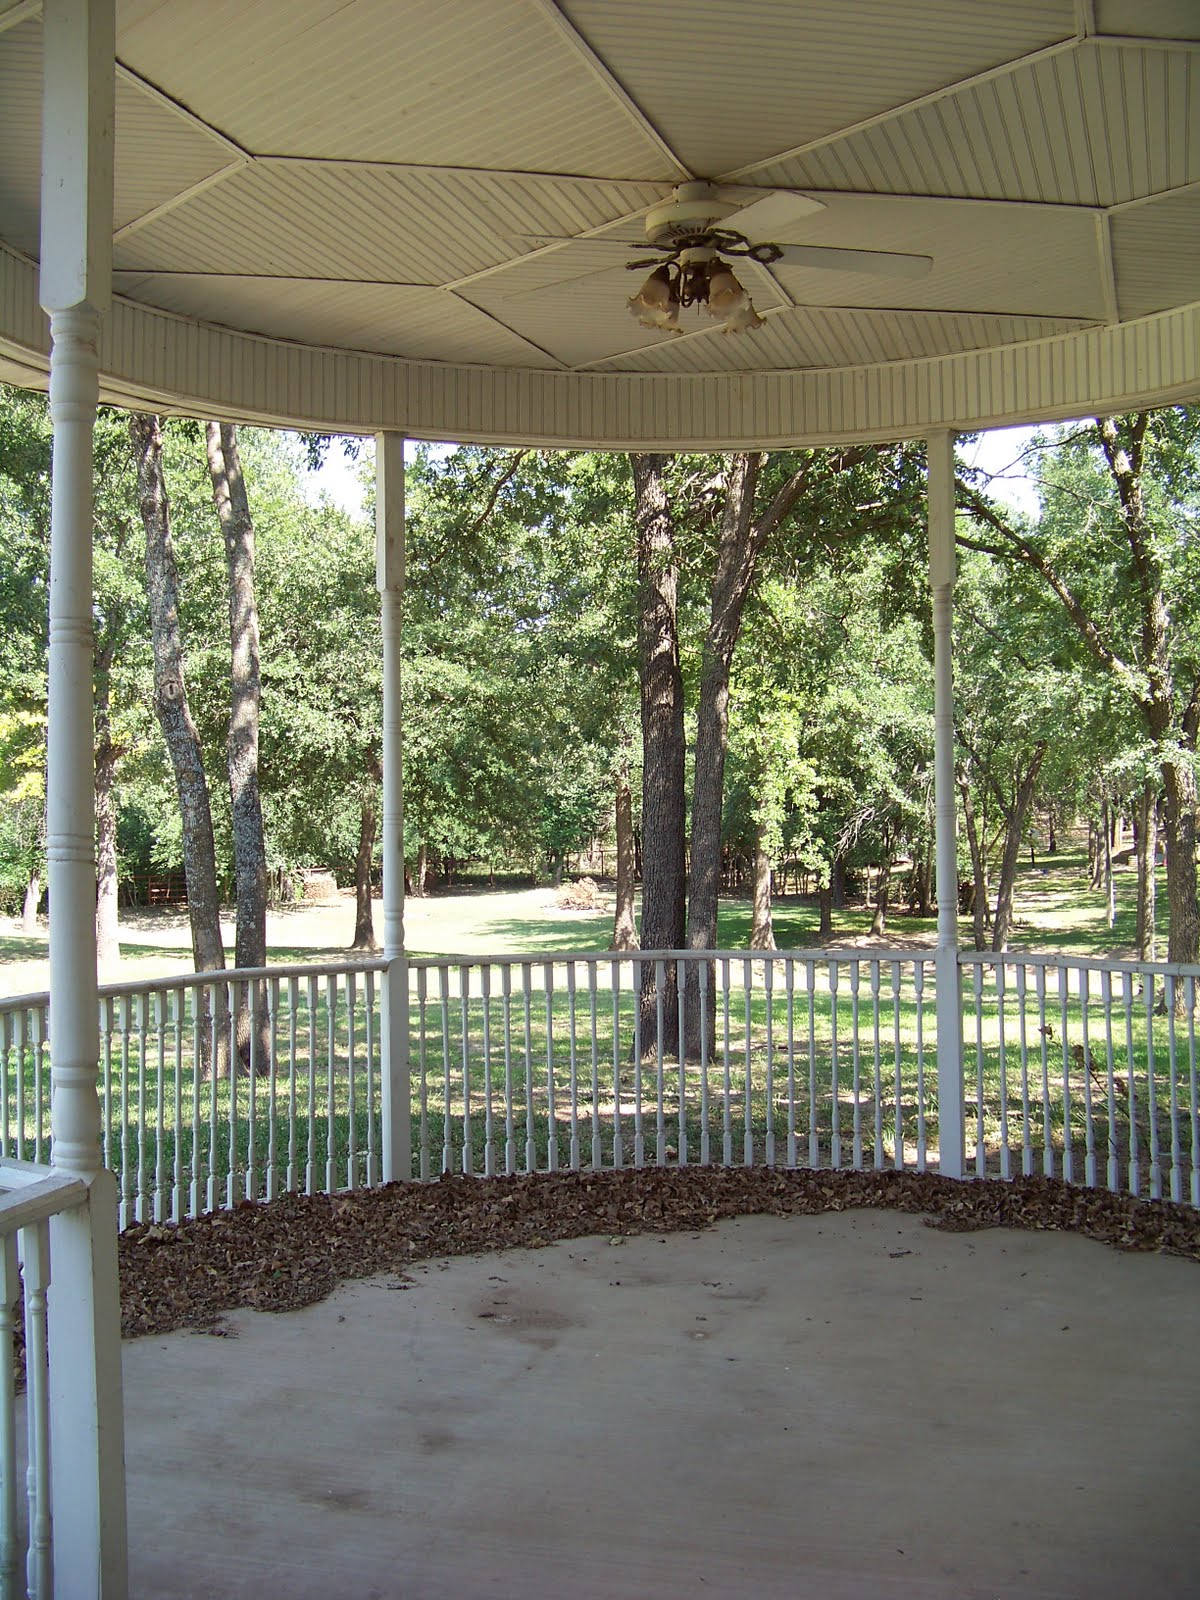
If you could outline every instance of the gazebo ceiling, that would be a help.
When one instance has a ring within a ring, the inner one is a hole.
[[[417,435],[622,445],[782,443],[1009,421],[1200,394],[1200,9],[1195,0],[813,0],[558,0],[118,0],[114,291],[102,357],[109,397],[331,428],[403,427]],[[771,241],[930,255],[932,270],[916,280],[802,266],[736,267],[766,324],[754,333],[727,337],[701,310],[685,314],[682,337],[638,327],[624,304],[639,282],[611,241],[644,242],[644,212],[692,178],[801,190],[824,208],[771,231]],[[0,375],[44,383],[47,333],[38,306],[41,26],[36,4],[0,0]]]

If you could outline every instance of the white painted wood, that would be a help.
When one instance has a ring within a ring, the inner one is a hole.
[[[556,1082],[554,1044],[555,1040],[554,1021],[554,964],[548,961],[543,965],[543,985],[546,1031],[547,1124],[547,1170],[553,1172],[558,1170],[558,1150],[556,1104]]]
[[[486,963],[481,967],[482,1038],[484,1113],[484,1176],[492,1176],[495,1172],[495,1154],[493,1098],[491,1030],[491,965]],[[574,1037],[572,1033],[572,1048],[574,1048]]]
[[[927,1171],[927,1147],[924,1012],[925,974],[925,962],[919,958],[913,962],[913,976],[916,1013],[917,1047],[917,1171],[922,1172]]]
[[[622,1119],[622,1041],[621,1018],[621,978],[622,962],[615,958],[611,963],[613,1057],[612,1066],[613,1118],[613,1168],[620,1170],[624,1164],[624,1145]]]
[[[403,433],[391,431],[378,434],[375,441],[376,507],[376,581],[380,596],[383,671],[382,841],[384,952],[389,961],[381,992],[381,1073],[382,1169],[385,1182],[412,1177],[409,1041],[409,988],[404,939],[404,889],[402,713],[402,641],[405,562]]]
[[[1074,1157],[1071,1118],[1072,1107],[1070,1070],[1071,1066],[1068,1007],[1068,977],[1066,968],[1060,959],[1055,967],[1060,1013],[1060,1032],[1062,1068],[1063,1145],[1062,1174],[1064,1181],[1070,1183],[1074,1177]]]
[[[861,1053],[859,1003],[861,978],[860,963],[856,958],[849,962],[850,976],[852,1032],[853,1043],[852,1054],[853,1127],[852,1136],[852,1163],[855,1170],[861,1170],[863,1166],[862,1137],[861,1072]]]
[[[16,1594],[20,1547],[17,1511],[17,1469],[15,1378],[12,1341],[16,1325],[16,1307],[20,1294],[20,1283],[16,1232],[10,1231],[0,1235],[0,1593],[7,1597]]]
[[[994,974],[997,1013],[1000,1086],[1000,1176],[1006,1180],[1012,1178],[1009,1140],[1008,1107],[1008,1069],[1006,1027],[1006,1013],[1007,977],[1005,961],[1001,958],[995,965]]]
[[[774,1094],[775,1090],[774,1034],[773,961],[766,959],[763,963],[762,973],[766,1014],[765,1068],[765,1137],[764,1158],[766,1167],[773,1167],[775,1162]],[[747,994],[747,1008],[749,1012],[751,995]]]
[[[1083,1042],[1082,1082],[1085,1120],[1085,1183],[1089,1186],[1097,1186],[1097,1168],[1094,1121],[1092,1098],[1092,1076],[1094,1068],[1089,1022],[1089,974],[1084,970],[1079,973],[1079,988]]]
[[[523,1059],[525,1114],[525,1173],[531,1173],[537,1170],[537,1156],[534,1111],[534,1089],[532,1035],[532,962],[523,962],[521,966],[521,996],[523,1012]]]
[[[28,1518],[26,1584],[29,1600],[50,1600],[53,1584],[53,1515],[51,1503],[50,1460],[51,1445],[48,1388],[47,1294],[51,1276],[48,1219],[23,1226],[18,1237],[25,1297],[25,1341],[27,1452],[26,1491]],[[59,1443],[69,1448],[69,1441],[64,1438]]]
[[[470,991],[470,966],[465,963],[459,966],[459,993],[461,1013],[462,1146],[461,1153],[461,1170],[464,1175],[473,1175],[473,1165],[471,1102]]]
[[[828,986],[830,1010],[831,1101],[830,1163],[835,1170],[841,1167],[840,1096],[840,1074],[838,1048],[838,1013],[839,963],[831,960],[828,965]]]

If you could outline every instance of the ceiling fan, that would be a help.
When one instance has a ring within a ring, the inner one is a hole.
[[[644,254],[625,263],[629,270],[651,271],[639,290],[626,304],[641,326],[678,333],[680,309],[702,305],[726,333],[749,331],[764,323],[728,262],[743,258],[767,269],[776,264],[914,278],[925,275],[933,264],[930,256],[881,251],[767,242],[762,236],[786,228],[802,217],[824,210],[823,203],[800,191],[713,185],[704,181],[677,185],[670,198],[650,208],[645,217],[645,245],[599,239],[587,241],[627,255],[632,248]],[[547,243],[579,242],[566,236],[528,235]]]

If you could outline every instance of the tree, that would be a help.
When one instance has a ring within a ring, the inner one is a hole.
[[[1032,572],[1063,609],[1090,661],[1117,686],[1137,715],[1154,754],[1163,791],[1169,911],[1168,959],[1193,964],[1200,956],[1200,913],[1196,885],[1196,741],[1200,718],[1200,635],[1194,623],[1200,591],[1200,569],[1193,532],[1200,507],[1200,408],[1176,407],[1159,412],[1100,418],[1059,435],[1044,458],[1041,520],[1035,528],[989,498],[979,483],[959,474],[959,504],[971,520],[959,533],[959,542]]]

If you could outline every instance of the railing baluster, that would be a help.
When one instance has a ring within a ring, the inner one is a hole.
[[[852,1068],[853,1112],[852,1150],[854,1170],[861,1170],[863,1165],[861,1099],[861,1054],[859,1025],[860,987],[861,979],[860,964],[858,960],[850,960],[850,971],[852,1036]]]
[[[1085,1185],[1095,1188],[1097,1181],[1097,1169],[1091,1084],[1093,1065],[1091,1050],[1089,1019],[1089,976],[1086,969],[1080,969],[1080,997],[1083,1044],[1082,1072],[1085,1122]]]
[[[881,967],[878,958],[872,958],[870,964],[870,983],[872,1000],[874,1091],[874,1154],[873,1165],[876,1170],[882,1170],[884,1163],[882,1101],[881,1009],[880,989],[881,985]]]
[[[709,1074],[710,1068],[708,1024],[709,1016],[710,989],[713,973],[712,962],[704,961],[698,964],[698,986],[700,1038],[700,1164],[706,1166],[711,1163],[711,1150],[709,1116]]]
[[[917,1072],[917,1170],[923,1174],[927,1169],[927,1148],[924,1025],[924,961],[919,957],[914,959],[913,974],[916,1016]]]
[[[106,1169],[114,1171],[112,1128],[112,1040],[114,1000],[110,997],[103,997],[99,1003],[101,1092],[103,1125],[102,1134],[102,1160]],[[3,1118],[3,1153],[8,1154],[8,1103],[7,1086],[8,1070],[7,1035],[0,1030],[0,1064],[3,1068],[4,1095]]]
[[[16,1596],[20,1552],[16,1473],[11,1469],[17,1460],[14,1355],[14,1336],[16,1328],[16,1310],[21,1291],[16,1233],[8,1233],[0,1237],[0,1461],[9,1469],[0,1471],[0,1596]],[[7,1056],[3,1064],[7,1072]]]
[[[1188,1028],[1188,1056],[1190,1131],[1190,1189],[1192,1206],[1200,1208],[1200,1097],[1198,1093],[1195,1020],[1196,998],[1196,979],[1189,974],[1185,983],[1185,998]]]
[[[1123,1003],[1125,1021],[1129,1132],[1128,1185],[1130,1194],[1137,1196],[1140,1192],[1140,1174],[1137,1129],[1136,1104],[1136,1082],[1133,1037],[1133,974],[1126,972],[1124,976]]]
[[[501,970],[502,990],[505,1103],[505,1174],[514,1175],[517,1170],[517,1159],[515,1133],[511,1024],[511,966],[506,962]]]
[[[325,1171],[325,1192],[331,1195],[336,1192],[336,1139],[337,1127],[336,1082],[336,1033],[339,1002],[339,986],[335,975],[327,974],[325,979],[326,1013],[325,1086],[327,1099],[326,1135],[327,1141]]]
[[[1027,1016],[1027,968],[1025,963],[1018,962],[1015,969],[1019,1038],[1022,1108],[1022,1174],[1028,1176],[1033,1173],[1033,1156],[1029,1083],[1028,1037]]]
[[[664,1086],[665,1067],[664,1058],[665,991],[665,962],[656,959],[655,968],[656,996],[656,1048],[655,1052],[656,1074],[656,1165],[663,1166],[666,1161]]]
[[[186,989],[181,986],[172,991],[171,1007],[174,1019],[173,1042],[173,1074],[174,1098],[172,1112],[172,1132],[173,1142],[171,1219],[176,1225],[182,1220],[184,1211],[183,1120],[184,1085],[183,1074],[183,1040],[186,1012]]]
[[[820,1142],[815,1020],[816,963],[809,960],[804,963],[806,991],[809,1105],[808,1110],[808,1166],[815,1170],[820,1164]]]
[[[155,1091],[156,1124],[155,1129],[154,1189],[152,1216],[156,1223],[161,1223],[164,1217],[165,1169],[165,1152],[164,1143],[166,1056],[166,1034],[167,990],[155,993],[156,1023],[157,1067]]]
[[[1101,989],[1105,1023],[1106,1062],[1107,1116],[1108,1121],[1106,1175],[1108,1189],[1115,1191],[1119,1186],[1116,1108],[1114,1046],[1113,1039],[1111,974],[1107,970],[1101,974]]]
[[[977,1098],[975,1163],[977,1175],[981,1177],[986,1176],[985,1089],[984,1050],[983,1041],[983,970],[981,964],[975,964],[972,970],[975,1011],[976,1055],[976,1092]]]
[[[1053,1149],[1051,1104],[1049,1081],[1049,1026],[1047,1020],[1047,998],[1044,966],[1038,965],[1036,973],[1041,1059],[1043,1129],[1043,1175],[1053,1177],[1055,1167]]]
[[[614,1109],[613,1132],[613,1169],[622,1169],[624,1162],[621,1099],[620,986],[620,974],[621,964],[619,959],[613,959],[610,967],[611,979],[613,1029],[613,1069],[612,1076]]]
[[[1158,1122],[1158,1100],[1155,1066],[1154,1023],[1155,998],[1153,977],[1149,975],[1144,985],[1146,1021],[1146,1043],[1147,1065],[1146,1092],[1148,1127],[1151,1199],[1162,1198],[1162,1176],[1160,1144]]]
[[[356,976],[353,971],[346,974],[345,999],[347,1042],[347,1145],[346,1170],[347,1188],[352,1191],[358,1187],[357,1094],[357,1062],[356,1049],[357,991]]]
[[[537,1170],[536,1136],[535,1131],[532,1038],[532,962],[523,962],[521,966],[524,1034],[524,1080],[526,1125],[525,1130],[525,1172],[531,1173]]]
[[[297,1062],[299,993],[298,979],[294,976],[288,978],[288,1127],[287,1190],[293,1194],[298,1188],[297,1148],[297,1097],[298,1093]]]
[[[317,1192],[317,1150],[316,1139],[317,1115],[316,1081],[318,1004],[318,988],[316,975],[309,977],[307,984],[307,1020],[308,1042],[307,1093],[308,1125],[307,1130],[305,1191],[310,1196]]]
[[[545,962],[543,968],[546,1022],[547,1098],[547,1170],[554,1173],[558,1168],[557,1124],[555,1098],[555,1073],[553,1007],[554,988],[552,963]]]
[[[765,1163],[769,1168],[775,1165],[774,1102],[774,1044],[773,1021],[774,1006],[773,985],[774,961],[768,956],[763,963],[764,992],[766,1008],[765,1135]]]
[[[483,1163],[485,1176],[493,1176],[495,1172],[495,1155],[491,1042],[491,1020],[490,1009],[491,987],[491,964],[485,961],[482,965],[480,974],[481,986],[484,1115],[484,1136]]]
[[[745,1166],[752,1167],[754,1163],[754,1151],[751,1060],[752,1056],[752,1004],[753,976],[751,960],[747,958],[743,960],[744,1034],[744,1115],[743,1160]]]
[[[430,1178],[430,1135],[428,1109],[427,1022],[427,968],[417,968],[418,1041],[419,1123],[419,1175],[424,1182]]]
[[[785,961],[785,978],[787,1009],[787,1032],[788,1040],[787,1063],[788,1105],[787,1132],[787,1166],[793,1170],[797,1165],[796,1087],[795,1072],[795,967],[794,958],[790,956]]]
[[[188,1214],[193,1217],[200,1215],[202,1202],[201,1171],[201,1084],[203,1076],[203,998],[206,988],[202,985],[189,989],[192,1007],[192,1142]]]
[[[895,1135],[893,1165],[896,1170],[903,1170],[906,1164],[903,1105],[901,1030],[901,963],[894,960],[891,964],[892,978],[893,1043],[895,1102]]]
[[[268,1016],[268,1075],[267,1096],[268,1126],[266,1160],[265,1193],[268,1203],[278,1196],[278,1095],[279,1015],[280,981],[276,978],[269,980],[266,989]]]
[[[1070,1053],[1068,1012],[1069,992],[1068,971],[1060,959],[1055,965],[1059,990],[1062,1054],[1063,1147],[1063,1161],[1062,1174],[1064,1181],[1069,1183],[1073,1181],[1073,1145],[1071,1117]]]
[[[569,962],[566,969],[568,1004],[570,1117],[569,1122],[569,1170],[578,1170],[580,1166],[580,1147],[578,1113],[578,1090],[576,978],[575,963]]]
[[[838,1041],[838,1014],[839,964],[835,959],[828,962],[828,984],[830,1000],[831,1103],[831,1140],[830,1155],[831,1165],[835,1170],[841,1168],[840,1095],[840,1079]]]
[[[635,959],[633,963],[634,1045],[634,1166],[640,1169],[644,1164],[643,1087],[642,1058],[642,1015],[644,975],[642,961]]]
[[[1169,1095],[1168,1099],[1171,1143],[1170,1196],[1172,1201],[1179,1202],[1182,1198],[1182,1183],[1179,1110],[1177,1082],[1178,1066],[1176,1011],[1176,977],[1168,973],[1166,980],[1166,1013],[1168,1025],[1169,1057]]]
[[[591,1054],[591,1168],[598,1171],[602,1165],[602,1149],[599,1104],[599,1054],[597,1000],[598,970],[596,961],[592,958],[587,964],[589,995],[590,1034]],[[617,1109],[614,1105],[614,1117]]]
[[[124,1230],[134,1219],[131,1188],[132,1184],[129,1139],[130,1135],[129,1118],[130,1072],[129,1053],[131,998],[123,997],[120,1008],[121,1022],[121,1068],[120,1091],[121,1116],[119,1150],[120,1169],[119,1178],[119,1227]],[[22,1126],[18,1124],[18,1157],[22,1152]]]
[[[47,1294],[50,1281],[49,1221],[43,1220],[20,1229],[19,1241],[25,1296],[25,1359],[26,1377],[28,1544],[26,1566],[28,1600],[50,1600],[52,1589],[52,1528],[50,1494],[50,1429],[48,1383]]]
[[[728,956],[721,960],[722,982],[723,1042],[723,1165],[732,1166],[732,1118],[731,1103],[732,1095],[731,1072],[730,1023],[730,962]]]
[[[463,1175],[473,1175],[473,1139],[471,1115],[470,1044],[470,966],[462,963],[459,967],[461,1030],[462,1093],[463,1100],[461,1168]]]
[[[366,1182],[369,1187],[375,1187],[380,1180],[376,1099],[376,1071],[377,1049],[376,1012],[377,996],[374,971],[368,970],[364,976],[366,1073],[365,1078],[366,1118]]]
[[[679,1116],[676,1156],[679,1166],[687,1166],[688,1152],[686,1114],[686,1024],[685,1013],[687,978],[687,966],[685,962],[679,962],[676,967],[676,1012]]]
[[[442,1174],[448,1174],[453,1171],[452,1130],[452,1074],[449,1029],[449,965],[439,966],[439,1002],[442,1042],[442,1071],[444,1100],[443,1123]]]
[[[135,1137],[136,1155],[136,1184],[134,1198],[134,1219],[139,1222],[145,1220],[148,1193],[146,1163],[147,1089],[147,1057],[149,1026],[149,995],[143,992],[138,998],[138,1052],[137,1073],[138,1119]]]
[[[247,1152],[244,1195],[247,1200],[258,1199],[257,1147],[257,1098],[258,1080],[261,1067],[259,1052],[259,1026],[258,1001],[260,986],[256,981],[246,984],[246,998],[249,1033],[248,1046],[247,1105]]]
[[[1009,1145],[1007,1053],[1005,1004],[1007,993],[1006,964],[1002,955],[996,963],[995,976],[998,1022],[999,1077],[1000,1111],[1000,1176],[1006,1180],[1011,1179],[1011,1159]]]
[[[49,1106],[44,1104],[44,1049],[43,1012],[40,1007],[30,1010],[30,1039],[33,1057],[34,1073],[35,1158],[39,1164],[44,1162],[46,1154],[45,1147],[49,1132]]]

